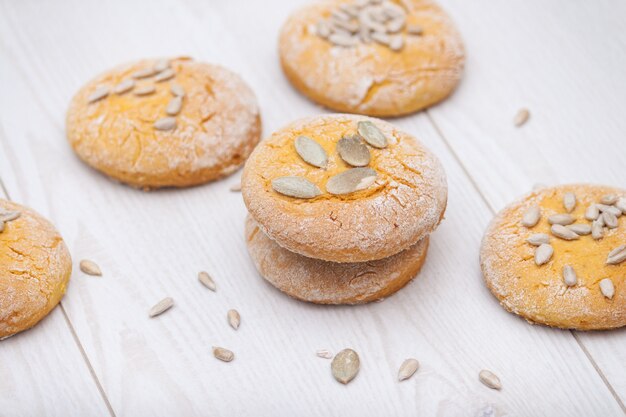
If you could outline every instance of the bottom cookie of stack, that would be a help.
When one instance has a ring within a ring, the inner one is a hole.
[[[390,257],[374,261],[355,263],[336,263],[306,257],[292,252],[282,247],[268,237],[249,215],[246,220],[245,233],[248,251],[260,275],[276,288],[297,299],[319,304],[361,304],[381,299],[394,293],[403,287],[417,275],[425,261],[430,238],[426,237],[407,249]]]

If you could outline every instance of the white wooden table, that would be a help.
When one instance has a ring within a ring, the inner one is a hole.
[[[55,222],[69,245],[75,264],[84,257],[97,261],[105,272],[102,278],[85,277],[76,267],[63,303],[35,328],[0,343],[0,416],[286,416],[305,415],[360,416],[463,416],[488,415],[533,416],[618,416],[626,414],[626,329],[608,332],[580,333],[534,326],[504,311],[483,285],[477,258],[482,232],[495,211],[539,183],[594,182],[626,187],[626,60],[625,1],[543,0],[441,0],[465,38],[468,60],[462,85],[449,100],[427,111],[392,121],[421,139],[440,157],[448,173],[450,199],[445,221],[433,236],[427,262],[418,279],[384,302],[355,307],[321,307],[293,301],[260,279],[247,256],[243,236],[244,207],[240,194],[228,191],[239,175],[202,187],[146,193],[112,182],[78,161],[63,136],[65,111],[72,94],[94,75],[119,63],[144,57],[186,54],[230,67],[250,83],[260,100],[265,135],[296,118],[323,112],[292,89],[279,69],[276,44],[279,27],[289,13],[307,0],[159,0],[105,2],[98,0],[0,0],[0,176],[4,196],[35,208]],[[345,387],[332,380],[329,361],[315,357],[316,349],[338,350],[349,346],[361,353],[361,373]],[[414,378],[401,384],[396,381],[397,368],[406,357],[417,357],[422,366]],[[168,294],[177,301],[173,310],[155,320],[147,319],[147,308]],[[498,393],[478,383],[477,373],[486,367],[500,376],[504,388]],[[230,347],[236,354],[235,362],[223,363],[212,358],[211,345]],[[198,285],[196,273],[206,268],[219,284],[215,294]],[[226,310],[236,307],[242,314],[242,327],[236,332],[226,324]],[[520,107],[528,107],[533,115],[526,125],[516,130],[511,120]]]

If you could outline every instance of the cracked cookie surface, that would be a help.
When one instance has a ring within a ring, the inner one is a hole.
[[[458,85],[464,66],[464,50],[461,38],[451,21],[436,3],[425,0],[407,0],[394,2],[406,10],[408,24],[422,27],[422,34],[418,36],[407,36],[403,50],[395,51],[374,41],[350,47],[335,46],[315,33],[316,23],[322,19],[327,19],[340,5],[353,2],[342,0],[330,0],[308,5],[292,14],[283,26],[279,40],[279,50],[281,65],[287,77],[296,88],[310,99],[336,111],[364,114],[372,116],[397,116],[414,112],[432,105],[446,98]]]
[[[374,301],[391,295],[402,288],[416,276],[425,261],[428,247],[428,236],[411,247],[395,255],[381,260],[358,263],[335,263],[309,258],[286,250],[270,239],[260,230],[256,222],[249,215],[246,220],[245,231],[247,247],[253,261],[261,276],[278,289],[297,299],[319,304],[359,304]]]
[[[115,179],[139,188],[180,187],[196,185],[220,178],[235,171],[245,160],[259,140],[261,128],[259,110],[254,94],[241,78],[225,68],[184,58],[172,58],[169,67],[176,73],[173,78],[158,82],[151,76],[135,79],[135,88],[121,94],[109,93],[106,97],[89,103],[90,96],[101,87],[112,88],[126,80],[131,80],[134,73],[152,68],[161,60],[143,60],[115,68],[99,76],[80,89],[71,102],[67,115],[67,138],[79,157],[92,167]],[[175,117],[176,128],[169,130],[158,130],[154,125],[157,120],[167,117],[166,108],[174,96],[171,89],[173,83],[185,90],[181,110]],[[156,92],[145,95],[136,95],[137,90],[154,85]]]
[[[626,190],[603,186],[579,184],[542,188],[531,193],[500,211],[492,221],[484,236],[480,252],[481,267],[487,286],[505,309],[521,316],[531,322],[557,327],[583,330],[606,329],[626,326],[626,262],[614,265],[606,264],[610,251],[626,243],[626,215],[618,218],[618,228],[606,228],[601,239],[595,240],[590,233],[573,240],[560,239],[551,232],[548,216],[567,212],[563,201],[566,193],[573,193],[576,197],[576,204],[571,213],[577,224],[592,224],[584,216],[589,205],[600,202],[602,196],[610,194],[626,196]],[[547,263],[537,266],[534,257],[535,247],[527,242],[529,236],[540,233],[547,234],[554,253]],[[521,220],[525,212],[533,206],[538,206],[542,212],[539,222],[533,227],[522,226]],[[567,265],[572,266],[578,280],[575,285],[569,286],[564,283],[563,268]],[[606,278],[612,279],[615,294],[609,299],[603,295],[599,283]]]
[[[442,219],[447,201],[447,184],[444,170],[436,156],[414,138],[384,121],[363,116],[337,114],[312,117],[296,121],[273,134],[258,145],[246,163],[242,178],[242,194],[249,213],[266,235],[287,249],[308,257],[335,262],[361,262],[385,258],[408,248],[431,233]],[[386,137],[389,145],[383,149],[370,148],[371,160],[368,167],[377,172],[377,180],[366,189],[343,195],[332,195],[324,191],[329,178],[350,168],[337,153],[336,144],[342,137],[356,134],[358,121],[372,121]],[[272,189],[271,180],[283,176],[302,176],[325,192],[315,198],[301,199],[283,196]],[[308,165],[297,153],[293,142],[300,135],[308,136],[318,142],[328,155],[328,165],[323,169]]]
[[[70,254],[60,235],[48,221],[33,211],[21,205],[0,199],[0,208],[8,210],[17,210],[21,212],[20,217],[6,224],[4,230],[0,235],[0,340],[34,326],[56,306],[64,295],[70,276],[72,268]]]

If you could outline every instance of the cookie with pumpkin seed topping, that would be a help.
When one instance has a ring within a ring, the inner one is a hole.
[[[255,95],[239,76],[220,66],[194,61],[188,58],[147,59],[114,68],[97,77],[78,91],[69,107],[66,124],[68,140],[79,157],[92,167],[119,181],[145,189],[164,187],[182,187],[200,184],[228,175],[241,166],[260,138],[260,117]]]
[[[307,118],[296,121],[274,133],[259,144],[246,163],[242,178],[242,195],[250,214],[265,234],[287,250],[309,257],[334,262],[362,262],[385,258],[408,248],[431,233],[442,219],[447,201],[447,184],[444,170],[436,156],[412,136],[397,129],[388,122],[363,116],[335,114]],[[341,155],[337,148],[341,140],[347,137],[358,138],[359,144],[353,138],[343,151],[351,153],[352,158]],[[349,164],[363,165],[363,146],[370,156],[367,166],[356,166]]]

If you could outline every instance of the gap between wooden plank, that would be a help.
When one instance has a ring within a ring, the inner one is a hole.
[[[455,151],[446,139],[441,130],[427,109],[424,112],[426,116],[452,156],[457,162],[479,196],[494,216],[496,215],[496,210],[491,205],[466,167]],[[619,405],[626,416],[626,407],[589,352],[574,330],[569,330],[569,332],[577,343],[579,347],[583,352],[590,362],[611,394]]]
[[[67,325],[74,341],[78,348],[80,353],[84,360],[89,372],[90,373],[111,417],[117,417],[104,390],[83,347],[64,307],[62,301],[60,301],[59,305]],[[8,200],[11,200],[10,194],[1,178],[0,179],[0,188]]]

